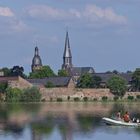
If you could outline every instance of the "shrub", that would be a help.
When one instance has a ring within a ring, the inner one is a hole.
[[[13,88],[9,87],[11,88],[7,88],[6,92],[6,96],[5,100],[8,102],[16,102],[20,101],[22,93],[23,92],[19,89],[17,88]]]
[[[28,88],[24,90],[21,97],[21,101],[28,102],[39,102],[41,99],[41,95],[38,88],[34,87],[30,88]]]
[[[8,86],[8,83],[6,82],[2,82],[4,83],[0,83],[0,93],[5,93]]]
[[[93,101],[97,101],[99,99],[95,98],[94,97]]]
[[[70,96],[68,96],[67,98],[68,102],[70,100]]]
[[[139,99],[140,99],[140,95],[137,95],[136,98]]]
[[[48,81],[45,86],[47,88],[53,88],[54,87],[53,83]]]
[[[62,98],[57,98],[57,102],[62,102],[63,101]]]
[[[113,99],[115,100],[113,101],[116,101],[120,98],[117,96],[116,95]]]
[[[130,100],[134,100],[134,96],[128,96],[127,99]]]
[[[84,97],[83,99],[84,101],[88,101],[88,97]]]
[[[102,101],[107,101],[108,97],[107,96],[103,96],[102,99]]]
[[[79,97],[75,97],[74,100],[75,101],[80,101]]]

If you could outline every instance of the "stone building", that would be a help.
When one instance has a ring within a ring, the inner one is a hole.
[[[33,72],[41,68],[42,66],[42,62],[41,58],[39,54],[39,50],[37,46],[36,45],[35,50],[34,56],[32,60],[32,65],[31,66],[32,72]]]

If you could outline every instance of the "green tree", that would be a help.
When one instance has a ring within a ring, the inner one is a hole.
[[[32,88],[28,88],[24,90],[21,96],[21,101],[28,102],[39,102],[41,99],[41,95],[39,89],[35,87],[30,87]]]
[[[58,71],[58,76],[61,76],[65,77],[69,76],[68,72],[65,70],[62,69]]]
[[[125,94],[126,90],[126,82],[122,77],[116,76],[111,77],[107,82],[107,85],[112,93],[117,96],[120,96],[121,97]]]
[[[4,76],[10,76],[11,74],[11,69],[10,69],[6,67],[5,67],[1,69],[4,73]]]
[[[44,66],[40,69],[30,73],[29,78],[42,78],[55,76],[54,72],[53,71],[50,67],[51,66]]]
[[[135,91],[140,91],[140,68],[137,68],[133,74],[132,77],[132,86]]]
[[[54,87],[54,84],[52,82],[48,81],[45,86],[46,88],[50,88]]]
[[[2,82],[4,83],[0,83],[0,93],[5,93],[8,86],[8,83],[6,82]]]
[[[82,88],[92,88],[93,86],[93,76],[90,74],[87,73],[83,75],[79,78],[77,85],[77,87]]]
[[[100,86],[101,81],[102,81],[101,77],[94,75],[93,78],[93,87],[95,88],[99,88]]]
[[[5,98],[7,102],[16,102],[20,101],[21,96],[22,92],[21,90],[17,88],[13,88],[9,87],[8,89],[7,87],[6,94],[6,98]]]

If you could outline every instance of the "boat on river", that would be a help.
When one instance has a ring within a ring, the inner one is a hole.
[[[102,119],[104,123],[108,124],[106,125],[111,125],[124,126],[137,126],[135,127],[139,126],[140,128],[140,123],[130,122],[125,122],[122,120],[118,120],[110,118],[104,117]]]

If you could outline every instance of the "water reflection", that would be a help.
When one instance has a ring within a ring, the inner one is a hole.
[[[114,135],[116,137],[127,137],[128,134],[133,134],[133,139],[140,138],[140,128],[120,127],[107,126],[102,123],[101,118],[105,116],[108,117],[120,110],[124,111],[129,110],[131,114],[131,117],[135,116],[140,118],[140,108],[138,107],[140,103],[132,103],[128,104],[124,103],[115,104],[111,103],[58,103],[42,103],[36,104],[30,103],[32,104],[0,104],[0,139],[5,140],[10,136],[10,140],[18,139],[35,140],[44,140],[48,139],[52,140],[55,139],[60,140],[86,140],[95,138],[101,139],[100,136],[106,137]]]

